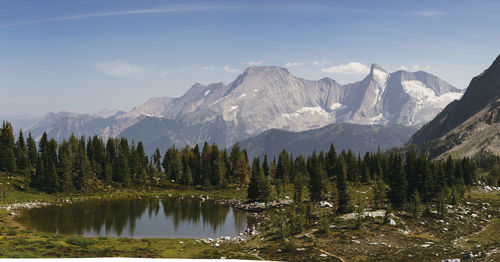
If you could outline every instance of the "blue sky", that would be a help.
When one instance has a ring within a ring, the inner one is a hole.
[[[168,96],[180,96],[194,83],[230,82],[249,65],[276,65],[288,68],[294,75],[310,79],[329,77],[343,83],[361,80],[366,74],[366,68],[375,62],[391,72],[403,67],[410,71],[425,70],[438,76],[459,88],[465,88],[472,77],[482,72],[500,54],[500,2],[490,0],[423,1],[197,1],[122,0],[0,0],[0,115],[28,114],[41,115],[49,111],[66,111],[91,114],[105,108],[127,110],[146,101],[149,97]]]

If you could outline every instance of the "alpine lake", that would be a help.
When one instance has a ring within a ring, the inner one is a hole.
[[[244,211],[237,209],[230,205],[222,205],[213,200],[208,200],[192,197],[139,197],[135,198],[113,199],[95,199],[79,201],[71,203],[44,206],[27,209],[21,209],[16,219],[19,223],[28,229],[41,232],[90,237],[98,236],[113,237],[146,238],[217,238],[223,236],[236,237],[241,235],[247,227],[255,223],[254,218]]]

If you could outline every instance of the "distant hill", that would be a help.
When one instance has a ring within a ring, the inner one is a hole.
[[[451,155],[455,157],[472,156],[478,153],[487,152],[500,155],[500,56],[498,56],[490,67],[479,75],[473,78],[462,98],[451,103],[430,122],[420,129],[410,140],[410,144],[414,144],[419,146],[425,150],[433,157],[442,157],[446,155]]]
[[[275,129],[268,130],[257,136],[244,140],[240,142],[240,147],[247,149],[249,157],[258,156],[262,158],[266,154],[270,157],[278,156],[283,148],[295,155],[310,155],[313,150],[320,151],[328,151],[331,143],[333,143],[338,153],[344,150],[352,149],[356,154],[363,154],[367,152],[376,152],[379,146],[382,151],[394,147],[398,147],[406,143],[411,136],[418,129],[415,127],[410,127],[399,125],[362,125],[342,123],[332,124],[322,128],[300,132],[293,132]]]

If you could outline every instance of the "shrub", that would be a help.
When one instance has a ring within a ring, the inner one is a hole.
[[[97,241],[93,239],[80,237],[73,237],[69,238],[65,241],[66,243],[82,247],[86,247],[95,244]]]

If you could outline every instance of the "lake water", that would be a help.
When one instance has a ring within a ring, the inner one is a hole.
[[[247,213],[229,206],[218,205],[213,201],[202,201],[196,198],[135,198],[131,199],[99,200],[89,200],[61,205],[54,205],[22,210],[17,220],[24,226],[35,231],[86,236],[130,237],[137,238],[153,237],[158,238],[214,238],[222,236],[238,236],[240,232],[244,232],[247,225]]]

